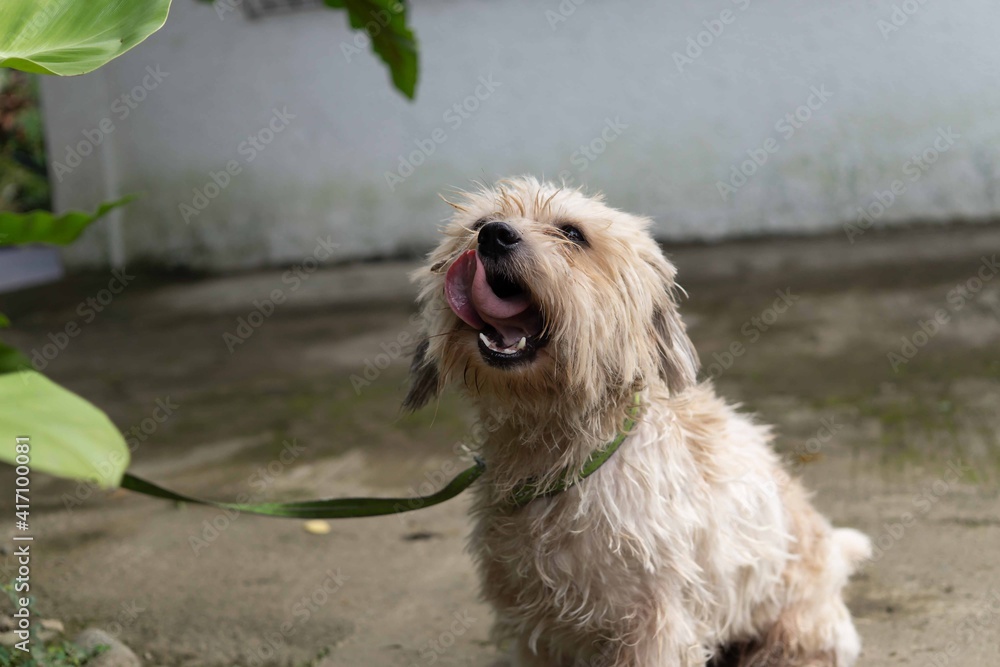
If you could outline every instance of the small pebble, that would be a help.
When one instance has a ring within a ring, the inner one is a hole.
[[[100,629],[90,628],[79,634],[74,641],[79,647],[85,650],[92,650],[100,646],[105,646],[109,648],[87,661],[87,667],[142,667],[141,662],[135,653],[112,635]]]
[[[44,619],[40,621],[41,628],[61,634],[65,632],[64,624],[60,620],[54,619]]]

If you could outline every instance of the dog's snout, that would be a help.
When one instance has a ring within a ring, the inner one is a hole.
[[[521,237],[515,229],[507,223],[498,221],[488,223],[481,228],[478,235],[479,249],[480,253],[486,256],[497,258],[510,253],[517,245],[521,241]]]

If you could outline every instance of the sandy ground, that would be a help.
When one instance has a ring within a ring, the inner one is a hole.
[[[877,538],[878,556],[852,584],[847,596],[866,646],[861,665],[984,666],[1000,665],[1000,501],[996,487],[1000,465],[1000,279],[982,258],[1000,249],[1000,228],[880,235],[871,232],[850,246],[842,237],[673,249],[690,298],[682,308],[707,371],[724,394],[778,426],[778,445],[816,493],[816,503],[838,524],[856,526]],[[470,440],[471,414],[455,393],[415,416],[401,416],[412,293],[404,277],[411,264],[387,263],[305,273],[297,284],[282,271],[223,278],[155,278],[139,275],[100,313],[79,305],[99,296],[111,276],[90,276],[0,300],[17,325],[9,340],[30,352],[73,320],[82,330],[49,364],[45,372],[105,408],[120,427],[140,433],[134,471],[180,490],[213,497],[296,498],[348,494],[407,494],[462,464],[459,443]],[[34,576],[40,612],[65,621],[70,632],[95,625],[117,634],[151,665],[496,666],[507,664],[488,640],[489,612],[476,598],[476,581],[464,548],[466,499],[405,516],[335,522],[329,534],[311,534],[301,521],[266,519],[162,502],[122,492],[105,493],[37,476],[33,507],[37,553]],[[239,332],[239,322],[276,289],[286,298],[258,327]],[[948,317],[930,335],[918,335],[940,310]],[[13,513],[7,493],[0,497],[2,517]],[[9,469],[2,470],[0,483],[10,489]],[[779,291],[790,305],[778,313]]]

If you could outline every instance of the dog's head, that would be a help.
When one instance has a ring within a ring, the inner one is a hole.
[[[694,382],[698,360],[676,310],[674,270],[648,232],[649,220],[614,210],[594,196],[521,177],[465,195],[444,232],[445,238],[414,277],[420,285],[423,329],[412,367],[412,384],[404,406],[416,410],[451,380],[461,381],[473,395],[537,402],[544,396],[559,397],[591,404],[660,380],[676,393]]]

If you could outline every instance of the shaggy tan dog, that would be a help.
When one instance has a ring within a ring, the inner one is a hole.
[[[851,529],[834,529],[811,505],[800,483],[788,477],[770,446],[771,432],[719,399],[708,382],[697,384],[698,359],[677,311],[675,271],[648,232],[650,221],[609,208],[599,199],[524,177],[465,195],[427,267],[418,272],[424,338],[416,353],[406,408],[418,409],[450,382],[461,384],[493,428],[482,447],[488,471],[477,485],[471,548],[480,569],[484,597],[496,608],[498,639],[511,642],[515,667],[660,667],[716,665],[849,667],[856,661],[861,645],[841,593],[850,573],[870,552],[869,538]],[[639,393],[640,413],[627,439],[597,472],[562,491],[517,505],[511,495],[528,480],[541,489],[583,468],[589,456],[615,439]]]

